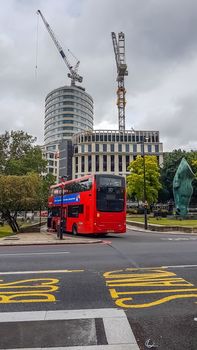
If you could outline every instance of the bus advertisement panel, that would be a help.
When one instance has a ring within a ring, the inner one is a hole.
[[[48,226],[57,231],[57,228],[60,223],[60,219],[63,219],[63,231],[75,234],[95,234],[120,233],[126,232],[126,200],[125,181],[124,177],[120,176],[104,174],[100,174],[96,175],[89,175],[73,180],[64,182],[51,186],[49,200],[48,199],[49,215]]]

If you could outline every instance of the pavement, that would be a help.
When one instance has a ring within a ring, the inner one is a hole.
[[[47,245],[68,244],[85,244],[102,243],[102,240],[93,237],[81,236],[72,236],[74,235],[64,233],[63,237],[64,238],[60,240],[57,236],[57,232],[47,232],[47,227],[46,226],[42,227],[41,232],[30,232],[26,233],[24,232],[18,233],[13,235],[0,238],[0,246],[6,246],[27,245]]]

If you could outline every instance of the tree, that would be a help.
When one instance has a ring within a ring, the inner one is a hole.
[[[3,135],[0,136],[0,174],[11,175],[25,175],[31,172],[39,173],[40,174],[46,170],[47,161],[43,159],[42,154],[41,148],[38,146],[34,146],[34,143],[37,139],[23,131],[11,131],[10,133],[6,131]]]
[[[131,173],[127,178],[127,188],[128,196],[132,197],[133,196],[139,201],[144,199],[144,176],[143,157],[138,156],[135,160],[131,162],[128,168]],[[157,159],[155,156],[145,156],[145,170],[146,192],[146,198],[149,204],[156,202],[158,197],[158,192],[161,187],[160,180],[159,182],[160,174]]]
[[[46,209],[48,205],[48,201],[49,191],[50,186],[54,184],[56,179],[55,176],[49,173],[48,175],[42,176],[41,183],[40,191],[39,196],[39,208],[42,209]]]
[[[48,191],[47,186],[50,185],[50,181],[54,183],[54,178],[41,175],[46,171],[47,160],[43,160],[41,148],[34,145],[36,138],[22,131],[13,131],[9,132],[7,131],[0,136],[0,202],[1,200],[0,209],[2,216],[12,228],[13,232],[17,232],[19,228],[17,221],[17,212],[30,210],[41,209],[41,202],[43,207],[47,205],[46,194]]]
[[[31,210],[35,210],[38,206],[40,198],[39,195],[40,189],[42,185],[42,181],[38,174],[28,174],[30,175],[20,176],[11,175],[6,176],[4,175],[0,175],[0,211],[2,215],[2,218],[6,220],[11,227],[14,233],[19,231],[19,226],[17,222],[17,212],[25,210],[26,211]]]

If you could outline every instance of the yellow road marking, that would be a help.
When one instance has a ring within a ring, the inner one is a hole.
[[[166,297],[160,299],[149,303],[139,304],[127,304],[124,302],[131,301],[132,301],[132,298],[127,298],[117,299],[115,303],[116,303],[117,306],[125,308],[143,308],[150,307],[162,304],[163,303],[176,299],[187,298],[197,298],[197,294],[184,294],[182,295],[173,295]]]
[[[36,302],[52,302],[56,300],[55,296],[52,294],[59,289],[58,284],[60,279],[50,278],[40,278],[36,279],[29,279],[9,282],[7,283],[0,283],[0,303],[15,303]]]
[[[144,291],[146,290],[140,291],[136,291],[122,292],[118,292],[114,289],[109,289],[111,295],[113,299],[115,299],[122,295],[127,295],[134,294],[132,295],[149,294],[166,293],[172,293],[182,292],[197,291],[197,288],[192,288],[190,289],[184,289],[166,290],[158,290]]]
[[[58,282],[59,284],[59,279],[53,278],[34,278],[32,279],[27,279],[15,281],[7,282],[0,280],[0,303],[25,303],[48,302],[52,302],[56,301],[56,297],[53,293],[59,290]],[[39,271],[5,272],[0,273],[0,275],[10,275],[31,274],[41,274],[48,273],[46,274],[55,273],[73,273],[84,272],[84,270],[69,270],[47,270]]]
[[[109,291],[112,298],[117,306],[125,308],[143,308],[155,306],[177,299],[186,298],[197,298],[197,288],[191,283],[182,278],[177,276],[174,272],[166,271],[164,267],[158,268],[128,268],[124,270],[118,270],[106,272],[103,275],[106,280],[106,286],[109,287]],[[146,301],[144,299],[154,295],[166,293],[170,295],[156,300]],[[138,302],[134,299],[141,295],[144,295],[143,304]],[[169,287],[165,289],[158,289],[158,287]],[[135,290],[137,286],[139,290]],[[176,288],[178,287],[186,287],[184,288]]]

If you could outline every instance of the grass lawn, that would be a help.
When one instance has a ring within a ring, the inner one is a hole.
[[[9,225],[5,224],[4,226],[0,227],[0,238],[12,235],[14,235],[14,233],[12,231],[11,227]]]
[[[171,226],[184,226],[197,227],[197,220],[186,220],[172,219],[164,218],[158,219],[150,217],[148,217],[148,223],[153,224]],[[144,218],[143,216],[139,217],[135,217],[127,216],[127,220],[129,221],[144,222]]]

